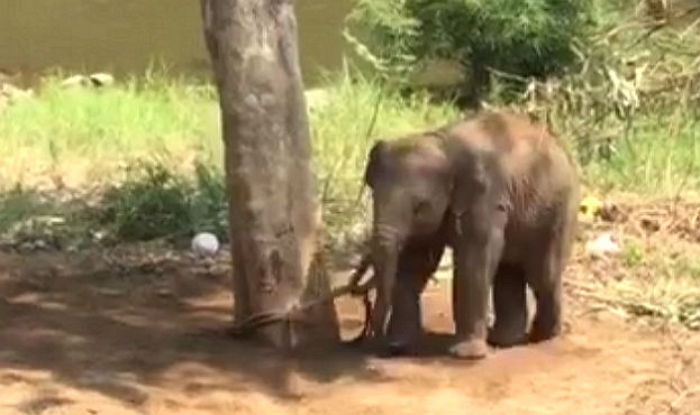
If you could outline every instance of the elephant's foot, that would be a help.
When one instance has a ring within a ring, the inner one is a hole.
[[[495,327],[495,328],[489,331],[487,343],[495,347],[504,348],[511,347],[523,344],[527,341],[526,333],[521,330],[512,330]]]
[[[538,343],[548,341],[553,339],[559,336],[560,332],[548,331],[540,331],[534,330],[529,334],[527,342],[532,343]]]
[[[416,349],[416,345],[419,337],[419,328],[414,330],[406,330],[402,332],[394,332],[389,335],[388,338],[386,347],[389,353],[393,356],[407,355],[415,353]]]
[[[403,356],[415,354],[416,350],[416,345],[415,341],[411,341],[403,340],[391,339],[386,346],[387,353],[392,356]]]
[[[467,340],[459,341],[449,349],[449,353],[454,357],[460,359],[467,359],[474,360],[486,358],[488,351],[488,347],[486,341],[481,339],[473,339],[471,340]]]
[[[557,324],[551,324],[544,326],[541,324],[537,324],[537,322],[534,322],[532,327],[528,336],[528,342],[533,343],[537,343],[546,341],[551,340],[556,337],[560,335],[561,331],[561,325]]]
[[[405,353],[405,345],[398,343],[390,343],[385,337],[371,336],[367,336],[359,342],[365,350],[377,357],[386,358],[397,356]]]
[[[408,354],[408,348],[407,344],[390,342],[386,344],[381,348],[380,353],[381,357],[395,357],[402,356]]]
[[[390,341],[375,339],[372,343],[371,348],[378,357],[386,358],[404,356],[412,354],[414,351],[412,344],[403,342],[388,340]]]

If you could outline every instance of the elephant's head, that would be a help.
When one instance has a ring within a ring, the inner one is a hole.
[[[382,307],[386,307],[388,313],[391,308],[389,302],[397,269],[399,255],[403,246],[411,239],[435,234],[443,223],[450,202],[452,183],[452,171],[449,160],[444,151],[440,137],[428,134],[421,134],[390,141],[378,141],[371,150],[365,173],[365,181],[372,191],[373,205],[373,223],[372,246],[373,262],[375,273],[379,278],[379,293],[386,303],[378,304],[377,318],[384,320],[375,323],[375,330],[384,330],[388,315],[382,316]]]
[[[410,237],[419,237],[433,234],[441,225],[450,201],[452,185],[452,169],[438,137],[430,135],[416,135],[393,141],[378,141],[370,151],[368,164],[365,173],[365,181],[372,191],[373,202],[374,232],[373,237],[377,242],[390,243],[399,247]]]

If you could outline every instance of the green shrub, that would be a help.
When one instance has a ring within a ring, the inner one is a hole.
[[[462,82],[461,89],[466,92],[465,85],[470,84],[469,94],[480,94],[479,88],[487,84],[489,69],[527,77],[543,77],[561,72],[575,61],[576,55],[572,47],[574,41],[586,32],[594,21],[595,0],[359,0],[349,19],[353,33],[347,37],[358,46],[360,54],[386,75],[405,81],[411,73],[437,59],[455,62],[459,64],[468,82]]]
[[[103,203],[105,207],[102,217],[103,223],[113,226],[117,236],[125,240],[149,240],[157,237],[178,235],[188,230],[190,222],[189,195],[190,191],[189,185],[160,164],[143,163],[128,172],[128,177],[123,184],[106,192]]]
[[[223,241],[227,240],[228,225],[226,195],[223,175],[213,166],[197,163],[194,178],[185,175],[166,163],[154,161],[136,163],[128,168],[126,179],[105,192],[99,208],[100,223],[110,229],[119,240],[137,240],[144,241],[159,238],[179,238],[191,236],[197,232],[207,231],[214,233]]]
[[[211,164],[206,164],[200,163],[196,165],[194,188],[191,195],[190,206],[191,233],[206,231],[211,232],[217,235],[221,241],[228,241],[228,209],[226,188],[222,170]]]

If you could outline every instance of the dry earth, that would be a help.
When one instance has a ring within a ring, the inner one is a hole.
[[[586,414],[700,414],[700,334],[670,325],[660,329],[632,322],[616,313],[592,306],[584,298],[568,295],[566,333],[560,339],[543,344],[496,351],[486,360],[476,363],[457,362],[443,355],[450,325],[448,280],[431,285],[424,298],[427,334],[419,357],[379,360],[346,345],[305,357],[289,364],[245,343],[229,339],[222,331],[229,321],[230,301],[224,258],[213,264],[201,264],[185,256],[129,247],[120,251],[81,253],[0,254],[0,414],[306,414]],[[337,301],[346,338],[358,332],[361,320],[360,304],[347,298]]]

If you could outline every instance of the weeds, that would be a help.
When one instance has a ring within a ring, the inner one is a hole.
[[[158,238],[175,238],[188,237],[196,232],[207,231],[215,233],[223,240],[227,240],[227,209],[223,177],[202,164],[197,164],[195,178],[191,179],[166,168],[161,164],[151,161],[143,161],[127,170],[127,179],[122,183],[106,191],[103,197],[99,217],[100,223],[111,229],[114,235],[122,240],[138,240],[143,241]]]
[[[0,195],[0,232],[8,232],[14,224],[21,222],[36,216],[41,216],[53,213],[56,209],[53,203],[37,193],[24,191],[20,186]]]
[[[38,192],[17,187],[11,191],[5,193],[0,196],[0,247],[24,250],[47,249],[72,250],[85,246],[97,232],[89,213],[89,208],[80,200],[61,200]]]
[[[189,197],[189,185],[159,164],[141,164],[130,170],[126,181],[119,186],[108,190],[104,197],[103,204],[106,208],[100,218],[101,223],[113,226],[116,234],[120,238],[126,240],[147,240],[165,236],[176,236],[182,233],[190,222]]]

